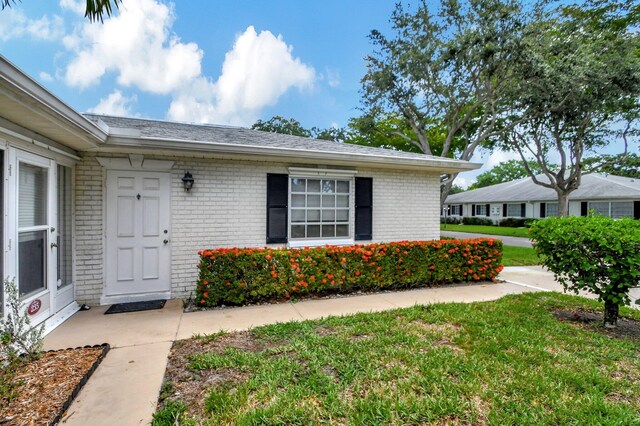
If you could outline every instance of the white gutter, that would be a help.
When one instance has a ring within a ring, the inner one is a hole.
[[[191,140],[126,136],[112,136],[108,138],[107,142],[103,147],[114,146],[165,149],[184,151],[230,154],[237,154],[262,157],[275,157],[297,159],[301,158],[346,163],[355,163],[396,166],[407,166],[417,168],[426,168],[443,172],[459,173],[480,168],[481,164],[451,159],[430,157],[426,158],[415,158],[366,153],[356,153],[320,150],[315,150],[281,147],[269,147],[257,145],[238,144],[219,142],[207,142]]]

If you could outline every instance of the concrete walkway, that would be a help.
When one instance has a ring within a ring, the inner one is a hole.
[[[459,239],[478,238],[492,238],[502,240],[503,244],[508,245],[522,247],[526,247],[531,248],[532,244],[530,240],[526,238],[520,237],[493,235],[463,232],[441,230],[441,236]]]
[[[222,309],[189,313],[182,313],[182,302],[178,300],[168,301],[164,309],[142,312],[109,315],[103,316],[106,306],[79,312],[47,336],[45,342],[45,349],[55,349],[109,343],[112,349],[70,407],[63,422],[68,425],[128,425],[149,424],[155,409],[166,366],[168,354],[174,340],[188,338],[197,333],[211,333],[222,330],[235,331],[271,323],[313,319],[334,315],[343,315],[361,312],[379,311],[422,304],[442,302],[468,302],[494,300],[505,295],[544,290],[559,290],[560,286],[553,280],[553,276],[539,267],[505,268],[500,277],[509,282],[466,285],[352,296],[348,297]]]

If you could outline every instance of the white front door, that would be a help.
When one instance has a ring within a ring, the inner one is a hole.
[[[108,170],[106,182],[106,232],[105,283],[103,303],[113,303],[156,299],[170,297],[170,174],[158,172],[126,171]]]

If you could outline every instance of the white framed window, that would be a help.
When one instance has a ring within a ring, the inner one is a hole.
[[[548,217],[553,216],[558,216],[558,203],[546,203],[546,211],[545,215]]]
[[[588,210],[593,212],[597,215],[610,216],[610,203],[608,202],[588,202]]]
[[[462,213],[462,206],[458,204],[454,205],[451,205],[450,208],[450,215],[455,216],[460,216]]]
[[[303,177],[291,176],[289,182],[290,186],[289,197],[289,229],[290,241],[294,246],[296,242],[306,242],[314,245],[319,242],[351,239],[352,232],[351,215],[352,179],[340,177]]]
[[[487,216],[487,206],[484,204],[480,204],[475,206],[475,216]]]
[[[610,210],[611,212],[611,218],[615,219],[626,218],[634,218],[633,202],[628,201],[626,202],[611,202]]]
[[[521,204],[507,204],[507,216],[510,217],[522,217],[522,209]]]

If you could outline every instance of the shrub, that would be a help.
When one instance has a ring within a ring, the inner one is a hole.
[[[442,216],[440,218],[440,223],[443,224],[458,224],[462,223],[462,218],[460,217],[454,216],[450,216],[446,217]]]
[[[361,290],[395,289],[417,287],[464,281],[476,281],[493,280],[501,270],[502,244],[500,240],[486,239],[396,242],[391,243],[348,246],[331,246],[299,249],[239,248],[206,250],[200,251],[199,276],[196,289],[196,300],[200,306],[235,305],[264,301],[303,297],[312,294],[346,293]]]
[[[525,227],[527,222],[527,219],[523,218],[506,218],[501,220],[500,219],[499,226],[504,227],[510,227],[514,228]]]
[[[616,326],[619,304],[630,304],[629,289],[640,284],[640,223],[631,219],[615,220],[601,216],[589,216],[585,217],[552,217],[536,222],[529,231],[537,252],[545,256],[543,262],[555,275],[557,280],[567,289],[576,292],[585,290],[597,295],[599,300],[605,303],[604,325],[610,327]]]
[[[492,219],[484,217],[465,217],[462,219],[462,223],[466,225],[487,225],[491,226],[495,224],[494,223]]]

